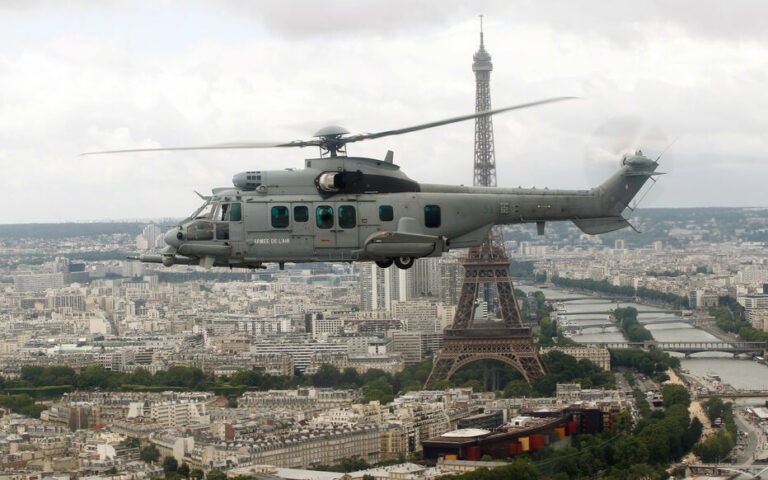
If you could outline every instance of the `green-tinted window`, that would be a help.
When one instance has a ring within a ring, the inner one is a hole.
[[[241,207],[241,203],[232,203],[230,207],[230,221],[236,222],[242,220]]]
[[[343,205],[338,208],[339,222],[339,226],[346,229],[349,228],[354,228],[356,225],[356,211],[354,206],[347,205]]]
[[[289,212],[288,207],[282,206],[273,206],[271,209],[271,224],[273,228],[287,228],[289,225]]]
[[[304,206],[294,206],[294,222],[308,222],[309,216],[308,207]]]
[[[321,205],[316,208],[316,223],[318,228],[328,229],[333,227],[334,221],[333,209],[331,206]]]
[[[389,205],[380,205],[379,208],[379,219],[382,221],[392,221],[394,217],[393,211],[393,207]]]
[[[439,205],[425,205],[424,210],[425,226],[429,228],[435,228],[440,227],[441,223],[441,211]]]

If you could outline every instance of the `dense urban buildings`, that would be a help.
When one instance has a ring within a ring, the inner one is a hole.
[[[284,377],[318,372],[323,365],[395,373],[434,354],[442,345],[442,330],[452,320],[457,290],[461,284],[460,255],[425,260],[423,266],[388,277],[367,264],[301,265],[244,274],[205,270],[194,267],[152,268],[120,259],[91,259],[91,252],[109,252],[107,246],[132,252],[142,245],[133,235],[52,239],[1,237],[0,362],[3,377],[14,378],[24,367],[68,365],[79,370],[94,366],[115,372],[162,371],[175,366],[195,366],[212,375],[227,376],[246,369]],[[386,405],[364,402],[360,391],[316,388],[243,393],[232,403],[209,392],[121,392],[75,391],[52,403],[39,419],[27,419],[6,411],[0,420],[7,447],[0,447],[0,465],[19,471],[75,471],[102,472],[116,467],[138,478],[157,476],[157,467],[138,461],[138,449],[125,439],[134,438],[196,469],[250,469],[263,464],[297,468],[343,461],[351,453],[369,463],[429,452],[452,456],[446,448],[458,441],[450,432],[528,416],[547,402],[555,402],[568,437],[568,423],[589,413],[573,411],[572,404],[588,402],[621,410],[633,402],[618,392],[584,390],[580,393],[564,387],[555,399],[497,399],[494,395],[462,389],[407,394]],[[506,231],[508,252],[533,275],[598,281],[674,294],[689,300],[691,309],[704,312],[724,296],[740,303],[753,327],[766,331],[768,266],[762,243],[751,240],[768,229],[767,212],[741,209],[732,213],[749,219],[739,238],[718,244],[704,239],[731,235],[712,225],[708,230],[665,220],[674,238],[633,245],[631,237],[597,242],[566,226],[540,238],[520,231]],[[610,370],[609,354],[604,348],[565,347],[559,351]],[[503,437],[475,436],[472,441],[491,449],[495,441],[514,451],[526,435],[511,433]],[[57,255],[46,257],[29,256],[29,247],[43,241]],[[547,427],[550,440],[560,435],[556,422]],[[153,231],[137,224],[138,231]]]

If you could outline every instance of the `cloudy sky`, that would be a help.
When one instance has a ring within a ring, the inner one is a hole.
[[[504,0],[268,1],[228,0],[165,1],[5,0],[0,5],[0,191],[5,203],[0,224],[184,216],[200,204],[193,191],[209,192],[212,187],[230,185],[234,172],[301,167],[305,158],[317,155],[313,149],[150,153],[80,157],[79,153],[96,150],[208,144],[235,141],[285,141],[308,138],[324,124],[341,124],[354,133],[393,129],[475,111],[472,55],[479,46],[479,14],[484,14],[485,43],[494,63],[491,85],[494,108],[557,96],[577,96],[581,99],[497,116],[494,121],[499,186],[582,188],[598,181],[614,167],[601,152],[618,148],[617,143],[637,143],[655,158],[668,143],[678,139],[660,162],[669,173],[647,197],[643,206],[666,207],[731,206],[768,206],[768,30],[763,26],[768,10],[764,1],[532,1]],[[421,182],[472,184],[473,121],[437,129],[350,145],[349,154],[378,157],[393,149],[396,161],[410,177]],[[622,130],[621,141],[601,134]]]

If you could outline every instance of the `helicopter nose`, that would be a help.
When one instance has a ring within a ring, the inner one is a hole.
[[[183,237],[183,233],[181,227],[169,230],[164,236],[164,242],[168,245],[174,247],[178,247]]]

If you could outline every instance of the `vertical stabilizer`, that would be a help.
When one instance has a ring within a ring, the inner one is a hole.
[[[622,215],[625,209],[629,207],[632,200],[640,191],[645,184],[652,176],[662,174],[655,171],[658,166],[657,162],[645,157],[639,149],[634,155],[627,156],[622,160],[623,167],[602,184],[593,190],[599,200],[602,213],[601,217],[586,219],[577,219],[572,221],[584,232],[590,234],[600,234],[623,228],[631,225]]]
[[[633,199],[652,176],[661,174],[655,171],[659,164],[645,156],[638,150],[635,154],[624,158],[622,162],[623,167],[598,187],[600,197],[607,216],[620,215],[628,207]]]

